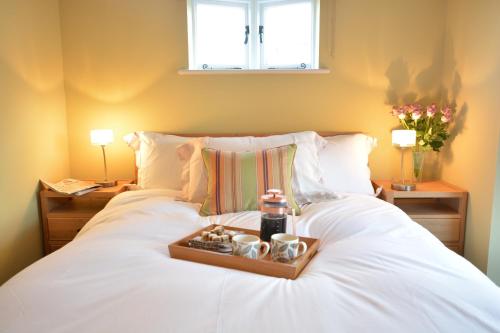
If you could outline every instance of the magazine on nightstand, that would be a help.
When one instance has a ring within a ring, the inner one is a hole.
[[[69,178],[60,181],[56,183],[49,182],[42,180],[41,181],[45,186],[55,191],[63,194],[80,196],[85,194],[96,190],[102,186],[90,181],[85,181]]]

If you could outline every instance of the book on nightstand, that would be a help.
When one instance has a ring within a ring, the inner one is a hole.
[[[96,190],[102,186],[90,181],[83,181],[71,178],[67,178],[60,181],[56,183],[49,182],[42,180],[41,181],[45,186],[59,193],[70,195],[80,196],[85,194]]]

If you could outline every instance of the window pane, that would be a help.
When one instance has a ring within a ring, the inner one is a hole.
[[[247,47],[244,43],[245,39],[246,11],[246,6],[242,5],[197,3],[195,15],[196,24],[195,41],[195,55],[196,67],[200,68],[204,64],[210,66],[247,68]]]
[[[262,10],[264,30],[264,41],[262,58],[263,60],[263,67],[284,66],[298,66],[303,62],[309,67],[312,63],[312,49],[313,45],[312,36],[312,5],[310,1],[285,4],[264,5]]]

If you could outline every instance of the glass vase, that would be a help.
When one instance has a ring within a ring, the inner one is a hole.
[[[413,151],[413,181],[417,183],[418,183],[422,182],[423,170],[424,164],[425,152],[423,151]]]

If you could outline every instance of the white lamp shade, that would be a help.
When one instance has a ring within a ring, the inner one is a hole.
[[[99,145],[101,146],[109,144],[113,142],[113,131],[109,129],[92,129],[90,133],[90,139],[92,144],[95,145]]]
[[[396,145],[400,147],[411,147],[416,145],[416,131],[414,130],[393,130],[392,133],[392,141],[393,145]]]

